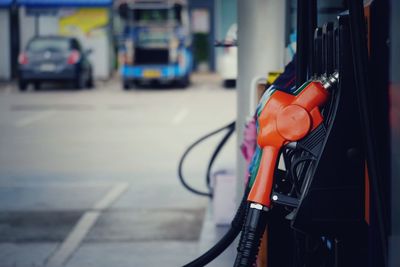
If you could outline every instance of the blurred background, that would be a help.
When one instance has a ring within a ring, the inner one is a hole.
[[[207,250],[227,229],[243,189],[247,163],[240,152],[245,124],[253,114],[258,99],[266,85],[280,74],[296,53],[297,0],[7,0],[0,0],[0,267],[65,266],[70,267],[181,266]],[[333,21],[345,9],[342,0],[319,0],[317,27],[329,20]],[[182,165],[183,182],[199,192],[195,194],[183,186],[178,174],[178,167],[187,148],[199,138],[226,125],[230,125],[192,149]],[[236,254],[233,246],[209,266],[231,266]],[[227,140],[212,166],[209,159],[225,135]],[[215,192],[213,202],[208,197]],[[236,132],[231,128],[236,122]]]
[[[214,49],[215,40],[223,41],[229,30],[229,42],[233,44],[236,39],[236,1],[202,1],[36,0],[0,0],[0,7],[0,148],[0,266],[179,266],[200,254],[199,242],[209,200],[190,193],[180,185],[177,175],[178,162],[183,152],[194,139],[235,119],[236,113],[236,94],[234,90],[237,68],[235,47]],[[218,141],[218,136],[197,147],[185,162],[183,170],[191,185],[207,190],[204,177],[210,155]],[[233,171],[236,157],[235,142],[233,137],[217,162],[218,170]],[[227,60],[224,79],[216,69]]]

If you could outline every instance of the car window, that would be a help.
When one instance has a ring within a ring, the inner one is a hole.
[[[38,52],[47,50],[56,51],[64,51],[69,50],[69,42],[65,39],[53,39],[50,38],[46,39],[36,39],[31,41],[28,46],[28,50],[34,52]]]

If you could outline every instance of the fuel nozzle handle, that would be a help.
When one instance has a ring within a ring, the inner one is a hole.
[[[248,198],[249,202],[260,204],[270,209],[271,204],[271,196],[273,185],[273,177],[279,157],[280,150],[285,145],[291,142],[295,142],[302,139],[323,122],[323,118],[320,109],[328,100],[330,88],[338,82],[339,74],[336,72],[330,76],[311,81],[306,83],[298,89],[299,93],[294,95],[280,91],[275,91],[268,100],[258,119],[259,125],[259,130],[257,140],[258,144],[262,149],[262,155],[257,175],[255,181]]]
[[[281,91],[275,91],[268,100],[258,119],[259,125],[259,129],[257,142],[262,149],[262,155],[255,181],[247,199],[249,207],[239,243],[237,256],[235,262],[234,267],[253,267],[257,257],[261,238],[266,228],[268,216],[268,212],[271,207],[271,197],[274,181],[274,174],[279,157],[280,150],[285,145],[291,142],[295,142],[303,138],[320,125],[323,121],[320,109],[326,102],[329,96],[328,90],[338,81],[338,74],[336,73],[329,77],[308,82],[298,89],[299,93],[296,95],[289,94]]]

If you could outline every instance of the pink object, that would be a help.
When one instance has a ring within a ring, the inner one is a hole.
[[[244,132],[244,137],[240,148],[243,155],[247,163],[248,167],[256,150],[257,138],[256,121],[254,117],[246,124],[246,126]],[[247,172],[246,178],[246,182],[247,184],[247,180],[248,174]]]

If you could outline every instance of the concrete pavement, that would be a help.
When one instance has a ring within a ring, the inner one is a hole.
[[[127,91],[122,90],[117,79],[99,84],[96,89],[79,91],[49,86],[39,92],[19,93],[13,84],[0,87],[0,267],[57,266],[179,266],[199,254],[199,242],[207,200],[189,193],[178,182],[176,172],[179,157],[187,146],[198,137],[235,119],[235,91],[222,89],[218,77],[196,76],[192,86],[186,90],[170,88],[150,88]],[[195,149],[185,164],[185,174],[194,186],[204,188],[204,176],[208,160],[218,137]],[[231,140],[217,164],[217,168],[233,168],[235,160],[235,141]]]

